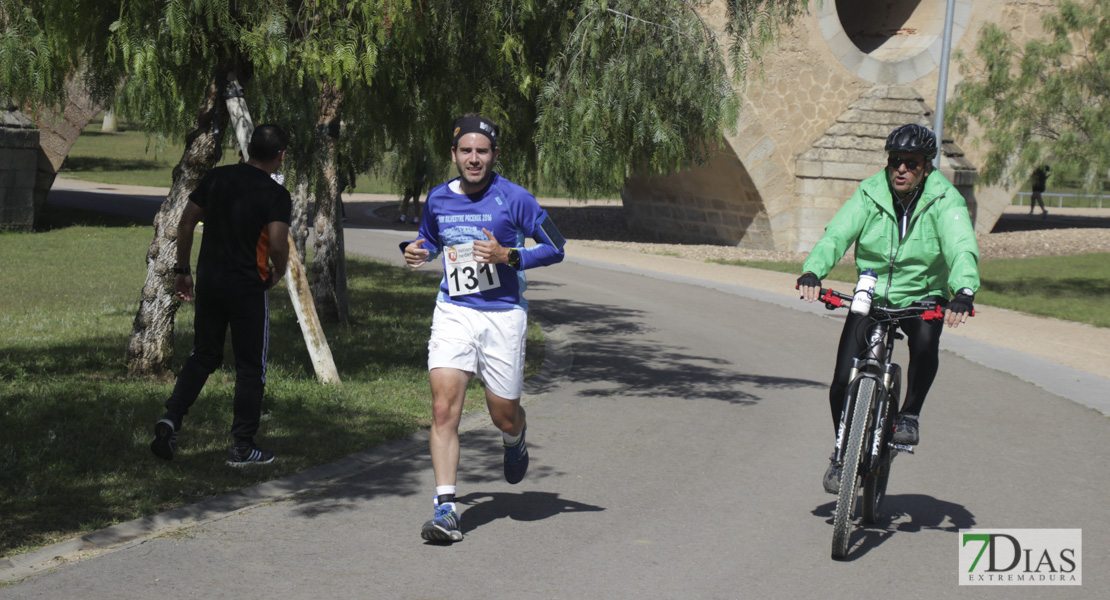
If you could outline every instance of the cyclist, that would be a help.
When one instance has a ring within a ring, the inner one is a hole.
[[[442,253],[444,273],[433,316],[428,363],[433,402],[433,421],[430,434],[430,449],[436,486],[433,518],[423,525],[421,535],[427,541],[451,543],[462,539],[456,501],[456,484],[460,450],[458,431],[468,381],[476,375],[485,382],[487,406],[493,423],[502,431],[505,479],[512,485],[522,481],[529,464],[526,440],[526,414],[519,402],[522,394],[527,310],[525,270],[557,263],[564,258],[564,239],[530,192],[493,172],[499,153],[497,125],[473,112],[455,121],[451,154],[461,176],[431,189],[426,199],[417,240],[399,244],[409,267],[418,268]],[[535,238],[536,244],[525,248],[525,237]]]
[[[803,275],[796,281],[802,298],[810,302],[818,299],[821,281],[854,243],[857,272],[872,269],[877,275],[873,304],[902,308],[922,299],[935,300],[946,307],[944,322],[951,328],[965,322],[980,284],[977,265],[979,252],[965,200],[951,183],[930,164],[938,151],[935,136],[928,128],[913,123],[897,127],[886,139],[887,165],[883,171],[862,181],[854,194],[837,213],[803,264]],[[944,325],[939,321],[910,320],[902,324],[910,352],[905,400],[895,423],[894,443],[914,445],[919,441],[919,414],[939,365],[939,339]],[[836,432],[846,396],[853,358],[862,356],[868,349],[869,317],[849,312],[841,335],[829,401]],[[822,482],[827,493],[837,494],[839,490],[840,468],[834,451]]]

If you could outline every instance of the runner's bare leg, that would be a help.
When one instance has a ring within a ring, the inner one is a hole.
[[[465,396],[467,384],[471,376],[468,372],[450,368],[432,368],[430,372],[430,379],[433,396],[433,423],[431,428],[429,444],[436,484],[437,486],[456,485],[460,451],[458,432]]]

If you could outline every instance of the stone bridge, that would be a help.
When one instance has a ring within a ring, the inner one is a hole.
[[[753,70],[742,92],[745,102],[736,135],[727,135],[707,164],[672,176],[631,178],[621,195],[630,227],[641,234],[666,242],[722,244],[758,249],[810,251],[839,207],[849,198],[860,181],[885,167],[884,139],[894,127],[911,121],[933,128],[942,48],[946,0],[826,0],[784,34],[759,73]],[[1005,26],[1019,42],[1043,34],[1040,18],[1052,8],[1052,1],[955,0],[952,49],[972,56],[981,26],[992,22]],[[977,231],[989,232],[1014,194],[1002,188],[976,186],[978,161],[984,153],[967,140],[953,139],[945,129],[940,170],[965,196]],[[705,17],[712,23],[723,24],[724,3],[714,2]],[[958,65],[953,61],[949,66],[948,96],[960,80]]]

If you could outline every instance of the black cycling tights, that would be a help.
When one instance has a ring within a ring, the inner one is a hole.
[[[925,398],[935,378],[939,364],[939,341],[943,328],[943,320],[925,321],[919,319],[909,319],[901,323],[901,329],[906,334],[909,359],[906,380],[906,393],[900,413],[919,415]],[[852,366],[852,359],[863,355],[868,348],[867,332],[873,321],[867,316],[849,313],[844,326],[839,344],[833,382],[830,387],[829,398],[835,432],[839,424]]]

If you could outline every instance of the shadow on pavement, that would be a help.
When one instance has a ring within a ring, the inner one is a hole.
[[[843,560],[853,561],[864,556],[890,539],[897,533],[912,533],[924,530],[937,530],[957,533],[962,529],[970,529],[976,525],[975,515],[962,505],[937,499],[923,494],[887,495],[882,505],[882,516],[879,523],[866,525],[859,522],[860,509],[858,503],[850,537],[849,555]],[[836,500],[816,507],[811,514],[824,519],[830,526],[828,532],[831,543],[833,519],[836,507]]]
[[[737,404],[754,404],[762,399],[759,389],[826,388],[828,383],[796,378],[769,376],[738,372],[727,358],[699,355],[686,348],[665,343],[649,336],[655,329],[642,321],[642,311],[611,305],[591,304],[569,299],[549,299],[535,313],[552,324],[574,327],[573,368],[569,378],[574,382],[596,386],[577,392],[584,397],[644,398],[661,397],[716,400]]]
[[[310,519],[322,515],[358,509],[363,502],[377,498],[406,498],[422,494],[429,491],[421,475],[431,468],[425,438],[407,441],[408,451],[397,457],[344,477],[333,484],[311,489],[295,498],[296,515]],[[602,509],[566,500],[556,499],[554,494],[527,492],[522,494],[477,492],[458,499],[462,505],[478,505],[465,511],[464,532],[472,523],[485,524],[503,515],[518,520],[539,520],[559,513]],[[467,456],[459,465],[458,479],[470,487],[479,489],[490,484],[503,485],[503,449],[500,432],[488,427],[481,427],[460,433],[460,443]],[[564,474],[552,466],[534,463],[528,474],[529,481]],[[542,453],[543,445],[529,440],[530,449]],[[490,422],[485,412],[473,416],[483,424]],[[478,501],[482,498],[492,498],[492,507]],[[429,510],[432,498],[427,498]]]
[[[327,514],[358,510],[362,501],[383,497],[414,497],[423,487],[420,475],[430,462],[425,452],[414,452],[405,456],[393,459],[375,466],[370,470],[362,471],[346,477],[337,483],[311,489],[300,495],[293,501],[298,505],[293,514],[309,519]],[[427,446],[414,443],[414,449],[421,449]]]
[[[1052,229],[1095,228],[1110,228],[1110,211],[1107,211],[1108,216],[1064,215],[1055,213],[1050,209],[1047,217],[1042,217],[1039,211],[1035,215],[1013,214],[1003,214],[992,228],[991,233],[1003,233],[1021,231],[1028,231]]]
[[[468,507],[465,511],[465,517],[461,522],[462,532],[467,533],[498,519],[506,518],[518,521],[541,521],[561,514],[572,513],[605,511],[605,508],[562,498],[557,493],[528,491],[520,493],[499,492],[495,493],[472,493],[457,499],[458,503]]]

